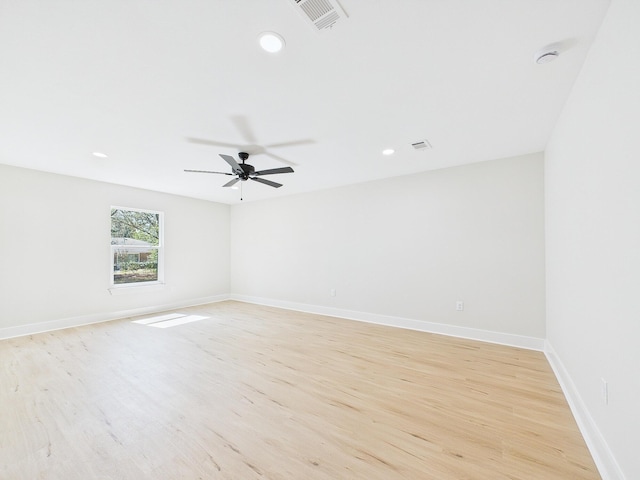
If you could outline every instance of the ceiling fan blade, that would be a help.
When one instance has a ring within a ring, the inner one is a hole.
[[[281,162],[288,165],[293,166],[297,166],[297,164],[281,157],[272,153],[266,151],[262,153]]]
[[[259,176],[287,173],[294,173],[294,170],[290,167],[282,167],[280,168],[270,169],[258,171],[254,172],[254,175]]]
[[[228,155],[223,154],[219,154],[220,157],[224,160],[231,166],[234,173],[238,175],[243,175],[244,173],[242,169],[238,163],[236,162],[234,158]]]
[[[276,148],[294,146],[306,145],[311,144],[315,144],[316,142],[315,140],[311,139],[303,139],[301,140],[293,141],[264,145],[265,148]]]
[[[233,179],[224,185],[222,186],[225,187],[230,187],[232,186],[240,180],[239,176],[238,178]]]
[[[235,174],[231,173],[212,171],[196,170],[190,169],[184,169],[184,172],[201,173],[219,174],[226,175],[233,175]]]
[[[256,144],[257,141],[249,124],[248,119],[244,116],[237,115],[235,116],[231,116],[230,119],[238,131],[246,142],[250,144]]]
[[[250,177],[250,181],[251,180],[268,185],[275,188],[279,188],[283,185],[281,184],[267,180],[257,177]]]
[[[191,143],[221,147],[238,149],[240,145],[223,142],[219,142],[214,140],[201,139],[197,138],[187,137],[186,140]]]

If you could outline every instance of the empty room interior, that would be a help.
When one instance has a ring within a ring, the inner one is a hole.
[[[481,0],[476,2],[420,0],[117,1],[23,0],[0,5],[0,450],[0,478],[9,480],[176,479],[628,479],[639,479],[640,385],[640,235],[640,2],[633,0]]]

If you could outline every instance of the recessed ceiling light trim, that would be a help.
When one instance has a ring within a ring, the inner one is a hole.
[[[265,51],[269,53],[277,53],[281,51],[285,45],[285,41],[283,37],[277,33],[268,31],[269,32],[262,32],[258,37],[258,41],[261,48]]]
[[[100,152],[92,152],[92,155],[98,158],[102,158],[104,159],[108,158],[108,155],[104,153]]]
[[[388,156],[393,155],[395,152],[395,150],[390,148],[386,148],[388,149],[384,149],[382,152],[383,155]]]

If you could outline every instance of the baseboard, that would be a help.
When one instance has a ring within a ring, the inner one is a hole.
[[[566,398],[578,426],[588,447],[603,480],[624,480],[625,477],[610,449],[590,414],[569,373],[550,343],[546,340],[544,346],[544,352],[553,370]]]
[[[166,304],[118,311],[85,315],[19,326],[6,327],[0,329],[0,340],[74,327],[114,320],[134,316],[161,312],[181,308],[229,300],[229,294],[219,295],[204,297]]]
[[[243,302],[268,306],[353,320],[426,332],[511,346],[532,350],[542,351],[544,347],[544,339],[540,338],[497,332],[412,319],[375,314],[300,303],[277,300],[235,294],[231,294],[229,299]]]

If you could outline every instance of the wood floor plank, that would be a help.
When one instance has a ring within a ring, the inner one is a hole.
[[[132,322],[134,318],[1,341],[0,348],[0,477],[14,480],[171,479],[383,479],[595,479],[600,478],[545,356],[539,352],[235,302],[224,302],[168,312],[209,318],[163,330]]]

